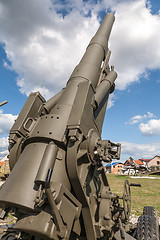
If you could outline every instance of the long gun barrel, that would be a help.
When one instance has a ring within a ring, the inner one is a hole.
[[[95,88],[97,86],[102,62],[105,58],[107,56],[108,50],[108,41],[115,18],[113,14],[109,12],[105,17],[97,32],[90,42],[87,48],[85,53],[77,67],[74,70],[70,78],[70,80],[74,78],[82,78],[91,82],[92,86]]]

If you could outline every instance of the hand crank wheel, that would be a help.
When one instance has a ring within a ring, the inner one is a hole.
[[[127,179],[124,183],[123,197],[123,201],[124,215],[126,220],[128,220],[130,215],[131,207],[131,195],[129,182]]]

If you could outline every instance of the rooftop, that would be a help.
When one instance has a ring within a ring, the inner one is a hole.
[[[117,164],[124,164],[120,162],[113,162],[111,163],[106,165],[105,167],[109,167],[113,166]]]
[[[0,167],[3,165],[4,161],[0,161]]]
[[[151,161],[153,159],[145,159],[141,158],[143,159],[139,159],[140,161],[147,162]]]

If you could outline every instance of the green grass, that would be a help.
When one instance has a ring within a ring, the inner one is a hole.
[[[112,192],[117,194],[120,196],[124,195],[123,194],[123,188],[124,182],[127,178],[128,179],[130,183],[136,183],[141,184],[141,187],[131,187],[131,214],[134,214],[138,216],[142,214],[144,205],[145,206],[154,206],[160,213],[160,176],[159,179],[135,178],[131,178],[128,176],[121,175],[107,174],[107,178]]]

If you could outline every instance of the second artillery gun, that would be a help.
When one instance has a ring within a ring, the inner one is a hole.
[[[114,82],[117,76],[114,67],[109,68],[109,63],[110,52],[108,48],[108,40],[114,20],[114,15],[110,13],[106,15],[100,27],[95,35],[90,42],[82,59],[76,67],[70,77],[65,88],[55,96],[46,102],[42,95],[39,92],[31,93],[10,132],[9,139],[9,157],[11,172],[10,176],[0,190],[0,205],[3,209],[0,216],[4,218],[8,211],[17,216],[17,221],[13,229],[5,233],[2,239],[22,239],[33,239],[37,240],[50,239],[86,239],[90,240],[103,239],[135,239],[125,232],[132,232],[127,226],[130,213],[130,186],[127,180],[125,183],[123,197],[118,196],[112,193],[108,183],[103,162],[110,162],[114,159],[120,159],[120,144],[101,139],[102,128],[109,95],[113,92],[115,87]],[[123,198],[123,207],[119,202],[119,198]]]

